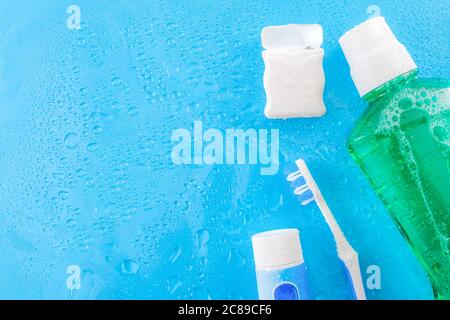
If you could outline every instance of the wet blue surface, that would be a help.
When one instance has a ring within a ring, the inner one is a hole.
[[[68,1],[3,1],[0,6],[0,298],[113,299],[230,299],[256,299],[257,293],[250,237],[255,233],[285,227],[299,228],[310,277],[311,296],[316,299],[348,298],[350,294],[335,251],[333,239],[315,206],[299,207],[284,179],[286,165],[298,158],[305,159],[344,232],[360,255],[364,281],[368,276],[366,270],[371,264],[381,268],[381,289],[367,290],[368,298],[385,299],[432,298],[432,291],[425,275],[416,259],[345,149],[345,138],[366,105],[359,98],[350,78],[348,67],[336,39],[346,31],[369,17],[369,1],[302,2],[298,1],[76,1],[81,10],[81,30],[69,30],[66,25]],[[325,92],[326,116],[318,119],[280,121],[266,120],[263,115],[265,100],[262,84],[263,66],[260,43],[260,31],[264,26],[287,23],[321,23],[324,29],[326,87]],[[204,129],[279,129],[281,169],[277,175],[262,176],[257,165],[174,165],[171,159],[173,129],[184,128],[192,131],[195,120],[202,121]],[[377,1],[376,5],[420,67],[421,75],[448,77],[450,9],[446,1]],[[79,266],[82,276],[79,289],[68,290],[68,266]]]

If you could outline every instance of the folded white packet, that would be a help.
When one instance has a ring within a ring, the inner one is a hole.
[[[278,118],[319,117],[325,114],[325,107],[323,101],[323,94],[325,79],[322,65],[324,52],[320,47],[323,41],[323,32],[321,26],[317,24],[306,25],[290,24],[291,25],[265,27],[262,31],[262,45],[265,49],[262,54],[265,64],[264,83],[267,99],[265,114],[266,118]]]

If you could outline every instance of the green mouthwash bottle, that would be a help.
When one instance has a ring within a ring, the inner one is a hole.
[[[396,38],[382,17],[377,17],[361,24],[344,34],[339,41],[351,70],[351,75],[360,95],[368,102],[369,106],[351,133],[348,145],[351,154],[363,171],[395,221],[404,236],[420,259],[429,275],[437,299],[450,299],[450,80],[417,79],[417,67],[406,49]]]

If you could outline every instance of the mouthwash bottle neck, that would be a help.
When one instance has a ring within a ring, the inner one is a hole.
[[[391,80],[374,89],[363,96],[363,99],[370,103],[373,102],[386,95],[394,92],[405,86],[406,84],[411,82],[417,79],[418,72],[416,68]]]

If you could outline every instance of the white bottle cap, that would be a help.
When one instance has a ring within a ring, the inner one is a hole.
[[[350,66],[351,76],[360,95],[363,96],[374,89],[391,80],[399,76],[417,68],[417,67],[407,50],[396,38],[383,17],[377,17],[368,20],[355,27],[343,35],[339,40],[340,45]]]
[[[295,266],[304,263],[300,241],[299,232],[297,229],[282,229],[280,230],[276,230],[260,233],[253,236],[252,239],[255,263],[256,269],[264,269],[269,270],[278,269],[282,269]]]

